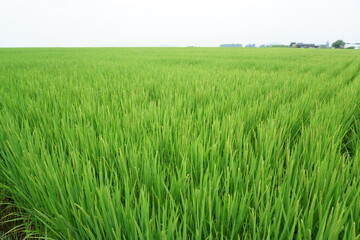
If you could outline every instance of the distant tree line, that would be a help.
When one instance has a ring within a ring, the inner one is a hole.
[[[276,45],[271,45],[271,47],[282,48],[289,48],[289,45],[278,44]]]
[[[236,43],[238,44],[221,44],[220,47],[243,47],[243,45],[241,44]],[[254,44],[246,44],[245,47],[248,48],[253,48],[257,46]]]
[[[344,41],[342,40],[337,40],[330,46],[329,40],[328,42],[327,40],[326,44],[315,45],[315,44],[304,44],[307,45],[313,45],[315,46],[309,46],[307,47],[316,48],[344,48],[346,45]],[[276,45],[266,45],[264,44],[259,46],[260,48],[265,47],[279,47],[283,48],[296,47],[299,45],[305,45],[301,43],[291,42],[290,45],[274,44]],[[229,47],[233,48],[238,47],[243,47],[243,45],[238,43],[233,43],[231,44],[222,44],[218,47]],[[245,47],[248,48],[253,48],[257,46],[254,44],[246,44]],[[350,49],[356,48],[353,46],[349,46],[351,47],[346,47]]]
[[[330,45],[329,41],[328,41],[324,44],[317,45],[313,44],[304,44],[307,45],[315,45],[315,48],[321,48],[325,49],[330,48],[341,49],[345,48],[345,46],[348,49],[355,49],[355,46],[349,46],[347,47],[346,46],[347,44],[342,40],[337,40]],[[300,45],[301,48],[301,45],[305,45],[301,43],[291,42],[292,43],[288,46],[291,47],[296,47]]]
[[[244,47],[250,48],[254,47],[253,48],[257,46],[254,44],[248,44]]]
[[[242,44],[221,44],[220,47],[243,47]]]

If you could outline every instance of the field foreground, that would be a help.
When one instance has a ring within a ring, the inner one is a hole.
[[[358,51],[306,49],[150,48],[117,48],[85,49],[0,49],[0,204],[0,233],[10,231],[16,238],[35,237],[50,239],[318,239],[360,239],[360,55]]]

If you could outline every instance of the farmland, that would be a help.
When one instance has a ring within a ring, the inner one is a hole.
[[[50,239],[318,239],[360,239],[360,53],[353,50],[284,49],[178,48],[108,48],[0,49],[0,170],[1,232],[10,231],[14,236],[43,237]]]

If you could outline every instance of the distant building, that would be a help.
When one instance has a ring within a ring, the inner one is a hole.
[[[360,43],[346,43],[344,47],[345,48],[349,48],[360,49]]]
[[[302,43],[296,43],[296,44],[292,46],[295,48],[318,48],[320,47],[314,44]]]

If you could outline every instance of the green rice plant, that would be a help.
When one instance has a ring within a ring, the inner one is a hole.
[[[74,49],[41,48],[37,49],[0,49],[0,232],[16,238],[71,239],[360,239],[360,56],[354,51],[303,49],[154,48],[88,48]]]

